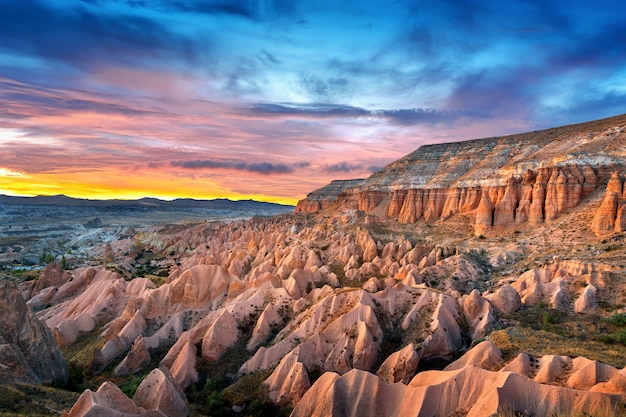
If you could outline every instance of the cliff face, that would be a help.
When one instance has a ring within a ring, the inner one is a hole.
[[[534,225],[557,218],[564,212],[577,206],[591,193],[610,178],[613,171],[624,171],[626,158],[626,115],[609,119],[524,134],[454,143],[423,146],[364,180],[335,182],[312,193],[298,204],[296,212],[315,212],[335,206],[370,212],[375,209],[403,223],[444,221],[458,214],[471,213],[476,216],[475,232],[479,234],[518,223],[528,222]],[[623,207],[623,181],[618,178],[609,180],[610,195],[603,207],[606,219],[599,219],[596,229],[604,231],[624,226],[626,211]]]
[[[300,201],[296,208],[296,212],[315,212],[326,209],[334,204],[339,194],[347,189],[359,186],[363,180],[359,179],[354,180],[336,180],[325,186],[308,194],[306,199]]]

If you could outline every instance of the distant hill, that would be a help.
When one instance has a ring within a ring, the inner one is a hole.
[[[144,198],[136,200],[121,200],[117,199],[105,200],[96,200],[72,198],[64,195],[23,197],[0,195],[0,204],[13,205],[52,206],[77,207],[136,207],[169,209],[167,208],[190,209],[197,208],[202,209],[225,210],[275,210],[281,212],[286,212],[294,210],[294,206],[250,200],[238,200],[222,199],[204,200],[188,199],[162,200],[155,198]]]

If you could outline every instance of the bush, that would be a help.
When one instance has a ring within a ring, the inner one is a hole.
[[[626,327],[626,313],[614,313],[614,314],[610,316],[607,320],[608,322],[617,327]]]
[[[134,395],[143,378],[144,377],[133,375],[120,387],[121,391],[125,393],[131,399]]]

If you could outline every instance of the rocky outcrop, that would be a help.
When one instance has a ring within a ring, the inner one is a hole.
[[[37,318],[27,305],[14,283],[10,281],[0,280],[0,332],[0,383],[11,384],[15,382],[36,384],[57,382],[64,383],[69,379],[68,367],[48,327]]]
[[[169,417],[185,417],[189,416],[189,411],[186,403],[187,399],[183,391],[166,368],[161,369],[155,369],[146,376],[138,387],[133,397],[133,400],[137,406],[146,410],[156,410]]]
[[[109,382],[104,382],[95,392],[88,390],[84,391],[68,413],[63,413],[63,417],[127,417],[131,416],[148,417],[168,417],[167,415],[159,411],[151,409],[146,411],[145,409],[138,407],[136,403],[130,399],[115,385]]]
[[[384,214],[403,223],[445,221],[458,214],[471,213],[476,214],[476,235],[512,225],[528,222],[533,225],[553,221],[566,212],[576,207],[604,181],[616,167],[625,167],[621,149],[626,148],[626,134],[623,128],[626,116],[601,121],[526,134],[453,143],[423,146],[366,179],[331,184],[312,193],[298,203],[297,211],[314,212],[334,206]],[[612,203],[608,215],[613,219],[609,226],[606,220],[599,221],[598,231],[615,227],[616,209]],[[616,198],[623,198],[621,188]],[[597,155],[600,146],[603,155]]]
[[[326,382],[343,384],[360,374],[358,383],[375,385],[363,389],[364,394],[378,396],[376,389],[397,391],[419,401],[424,391],[481,391],[459,403],[464,407],[487,393],[469,381],[497,379],[506,386],[509,377],[497,370],[501,364],[527,381],[511,387],[536,394],[571,399],[568,393],[532,388],[540,382],[530,371],[530,358],[503,365],[491,345],[481,344],[445,371],[458,374],[431,373],[419,378],[418,369],[434,360],[451,361],[496,326],[505,325],[519,307],[543,302],[554,307],[594,309],[592,289],[584,292],[585,285],[596,287],[598,300],[605,301],[618,273],[613,265],[554,258],[544,255],[536,262],[534,243],[523,239],[512,245],[497,239],[450,240],[443,234],[437,243],[421,236],[382,237],[369,228],[365,217],[352,208],[336,215],[328,211],[322,216],[293,216],[279,219],[263,218],[220,225],[207,234],[198,226],[172,228],[171,244],[156,243],[167,251],[181,254],[166,280],[157,286],[147,278],[125,279],[116,272],[99,267],[71,270],[72,278],[60,287],[64,295],[40,312],[61,339],[70,344],[83,332],[102,325],[92,364],[113,368],[117,377],[138,372],[164,353],[160,366],[184,390],[204,379],[202,363],[225,361],[224,354],[249,349],[248,359],[239,369],[238,376],[269,370],[265,382],[271,399],[282,406],[298,406],[313,388],[322,399],[325,394],[311,385],[322,371],[335,373]],[[492,185],[486,194],[463,194],[463,188],[437,195],[420,210],[422,220],[426,209],[444,216],[475,204],[477,195],[492,202],[491,219],[509,217],[513,206],[501,202],[523,198],[525,183],[514,175],[507,185]],[[541,364],[541,383],[564,381],[572,361],[546,357]],[[161,377],[146,383],[148,403],[159,403],[150,391],[169,379]],[[620,391],[618,379],[593,385],[593,390]],[[399,218],[410,194],[396,193],[396,214]],[[382,209],[388,202],[369,197],[376,213],[389,214]],[[129,246],[111,243],[117,260]],[[347,400],[358,402],[358,394],[344,393]],[[527,266],[533,268],[515,277],[515,271]],[[459,375],[459,385],[445,375]],[[420,378],[433,377],[431,386]],[[387,410],[373,401],[384,416]],[[143,248],[150,248],[150,241],[142,241]],[[504,401],[504,395],[493,401]]]
[[[488,300],[494,308],[503,313],[508,314],[512,313],[518,310],[522,306],[520,295],[511,285],[505,284],[494,293],[488,294],[484,298]]]
[[[298,202],[295,211],[298,212],[315,212],[326,209],[335,203],[339,194],[345,190],[359,185],[364,180],[356,179],[354,180],[336,180],[324,187],[308,194],[306,198]]]
[[[417,371],[421,355],[421,352],[416,351],[415,346],[411,343],[404,348],[390,355],[383,363],[377,372],[377,374],[380,378],[389,383],[401,382],[406,384],[410,381]]]
[[[501,352],[489,342],[482,342],[443,371],[424,371],[413,377],[408,386],[401,383],[391,384],[368,372],[353,370],[341,376],[334,373],[325,373],[312,386],[293,410],[292,416],[399,416],[412,415],[441,416],[464,415],[476,417],[495,414],[504,410],[512,414],[553,415],[562,413],[579,412],[592,415],[603,414],[610,415],[624,394],[626,386],[621,383],[624,378],[614,367],[585,359],[549,356],[540,358],[538,377],[531,379],[524,370],[531,368],[516,365],[506,366],[500,371],[495,371],[502,363]],[[567,379],[567,387],[554,383],[558,379]],[[520,355],[514,362],[523,359]]]
[[[625,180],[616,172],[614,172],[608,182],[605,196],[600,206],[597,210],[591,224],[592,231],[598,236],[608,235],[614,233],[618,233],[626,230],[626,196],[623,190]]]

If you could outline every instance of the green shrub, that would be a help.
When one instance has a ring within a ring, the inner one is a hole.
[[[134,395],[143,378],[140,376],[133,375],[120,387],[121,391],[125,393],[131,399]]]
[[[626,327],[626,313],[614,313],[614,314],[610,316],[607,320],[608,322],[617,327]]]

